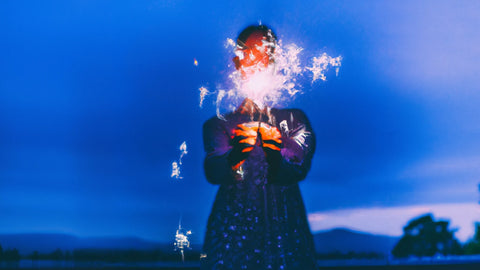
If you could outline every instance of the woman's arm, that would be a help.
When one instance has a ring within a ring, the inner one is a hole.
[[[237,125],[230,133],[226,127],[228,123],[217,118],[212,118],[205,123],[203,129],[203,136],[206,155],[204,162],[205,175],[208,181],[213,184],[228,184],[232,183],[236,180],[242,180],[241,174],[236,173],[253,148],[257,135],[257,130],[244,124]]]
[[[208,181],[213,184],[224,184],[233,181],[233,175],[228,157],[232,149],[229,142],[230,138],[228,133],[220,119],[216,118],[212,118],[205,122],[203,129],[203,133],[204,147],[206,154],[204,165],[205,174]]]
[[[281,146],[278,152],[271,148],[264,147],[270,166],[269,179],[271,183],[286,185],[295,183],[305,178],[311,166],[311,162],[315,149],[315,137],[310,123],[305,114],[300,110],[285,110],[280,113],[287,114],[279,124],[279,128],[281,133]]]

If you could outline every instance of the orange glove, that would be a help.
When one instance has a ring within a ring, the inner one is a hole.
[[[253,149],[257,141],[258,131],[258,122],[248,122],[250,123],[238,124],[232,132],[231,144],[233,147],[232,151],[230,154],[230,162],[233,170],[240,174],[242,170],[241,167],[248,155]]]
[[[250,152],[255,144],[257,139],[258,131],[258,123],[256,122],[251,122],[249,123],[239,124],[233,131],[233,138],[231,138],[235,141],[238,141],[239,144],[244,144],[247,146],[241,150],[243,153]]]
[[[264,123],[263,122],[260,126],[259,131],[262,141],[263,142],[262,147],[267,148],[269,148],[273,150],[280,151],[282,142],[281,138],[282,138],[280,131],[276,128]]]

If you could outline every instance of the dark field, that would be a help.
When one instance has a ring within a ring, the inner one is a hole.
[[[454,264],[455,265],[415,265],[393,266],[350,266],[328,267],[319,267],[318,270],[418,270],[476,270],[480,269],[480,264],[462,264],[458,265]],[[99,269],[112,270],[132,270],[136,269],[153,270],[179,269],[186,270],[199,270],[199,267],[175,267],[170,267],[108,267],[76,268],[4,268],[0,268],[1,269],[42,269],[60,269],[83,270]]]
[[[375,266],[345,266],[321,267],[318,269],[325,270],[383,270],[440,270],[480,270],[480,263],[476,263],[474,264],[453,264],[431,265],[397,265]]]
[[[413,264],[409,265],[374,265],[352,266],[322,266],[317,269],[322,270],[480,270],[480,262],[475,263],[463,263],[447,264],[425,265],[417,265]],[[149,266],[143,266],[139,265],[135,266],[107,266],[103,265],[77,266],[71,265],[69,266],[55,265],[37,267],[33,266],[8,265],[0,265],[0,269],[28,269],[26,270],[35,269],[54,269],[59,270],[63,269],[78,270],[103,269],[108,270],[132,270],[136,269],[153,270],[178,269],[187,270],[198,270],[201,268],[192,265],[188,266],[179,265]]]

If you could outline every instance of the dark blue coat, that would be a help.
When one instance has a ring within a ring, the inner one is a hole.
[[[309,122],[302,110],[290,109],[274,109],[260,111],[258,107],[242,110],[242,105],[237,111],[225,116],[225,120],[215,117],[210,119],[204,124],[203,135],[206,156],[204,165],[207,180],[211,183],[220,185],[208,222],[203,251],[206,256],[201,261],[201,269],[315,269],[315,255],[313,241],[298,183],[305,178],[310,167],[315,148],[315,137]],[[276,127],[282,132],[282,151],[276,151],[263,148],[258,143],[246,157],[241,171],[231,169],[237,154],[232,140],[233,136],[232,132],[237,125],[252,121],[260,121]]]

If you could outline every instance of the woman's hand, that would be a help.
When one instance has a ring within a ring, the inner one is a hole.
[[[282,146],[282,136],[278,128],[270,126],[270,125],[263,123],[260,125],[259,132],[262,143],[262,147],[272,149],[270,150],[280,151]]]
[[[233,130],[232,145],[235,147],[240,147],[242,153],[246,153],[251,151],[256,143],[257,139],[258,131],[258,122],[250,122],[248,123],[240,124]]]

